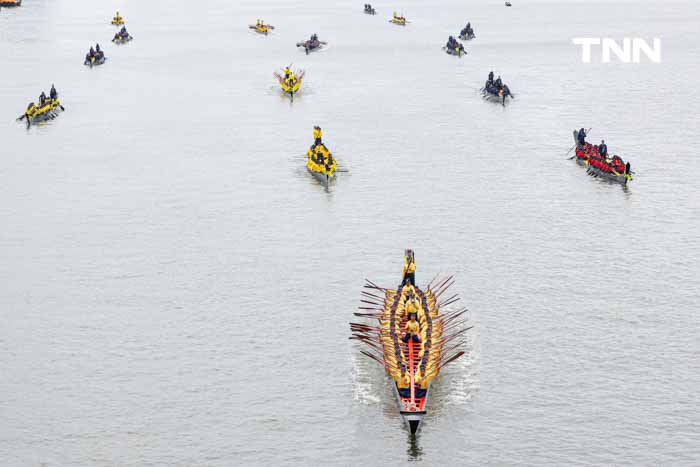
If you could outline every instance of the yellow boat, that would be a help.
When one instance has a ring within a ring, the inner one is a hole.
[[[43,106],[27,109],[24,114],[17,119],[18,120],[26,119],[28,128],[33,123],[43,122],[54,119],[58,114],[59,112],[64,110],[58,99],[47,99]]]
[[[460,337],[472,328],[464,317],[466,308],[445,309],[460,298],[456,295],[440,298],[454,282],[452,276],[432,281],[422,289],[415,285],[415,255],[409,248],[405,252],[403,278],[397,289],[384,288],[367,279],[360,309],[355,315],[376,322],[372,324],[362,323],[349,323],[352,334],[350,338],[365,346],[361,353],[382,365],[394,386],[400,414],[412,433],[416,433],[427,413],[431,384],[439,376],[441,368],[465,355],[464,342]],[[441,392],[448,390],[443,386]]]
[[[305,73],[303,70],[298,70],[295,75],[289,68],[287,68],[284,73],[274,73],[274,75],[277,79],[282,90],[285,94],[289,94],[292,99],[294,95],[298,92],[301,86],[303,77],[304,77]],[[288,78],[284,78],[288,71],[289,75]]]
[[[274,26],[267,24],[262,23],[264,22],[260,22],[255,25],[249,25],[249,28],[252,29],[261,34],[268,35],[269,31],[273,30]]]
[[[327,148],[322,142],[314,145],[307,151],[307,161],[306,165],[308,172],[316,178],[327,188],[335,177],[337,165],[335,159]]]
[[[397,16],[395,13],[394,16],[388,21],[393,24],[405,26],[407,22],[406,18],[402,16]]]

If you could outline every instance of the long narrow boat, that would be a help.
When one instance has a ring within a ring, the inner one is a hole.
[[[335,179],[336,175],[337,163],[330,151],[321,140],[319,135],[317,140],[306,153],[307,158],[306,167],[308,172],[316,178],[327,189],[331,182]]]
[[[28,129],[32,124],[44,122],[55,119],[64,109],[58,99],[47,99],[46,103],[42,106],[35,109],[31,114],[26,112],[16,120],[26,120],[27,126]]]
[[[395,16],[394,16],[388,21],[391,23],[401,26],[405,26],[408,22],[405,17]]]
[[[0,7],[16,7],[21,6],[21,0],[0,0]]]
[[[458,309],[445,312],[440,310],[460,299],[455,295],[439,300],[454,282],[452,276],[431,282],[423,289],[413,285],[415,273],[406,274],[406,267],[412,263],[415,269],[415,257],[412,250],[406,250],[405,257],[404,275],[401,285],[395,290],[381,287],[366,279],[365,288],[370,291],[363,291],[363,306],[354,315],[378,321],[376,326],[363,323],[349,323],[352,334],[350,338],[368,346],[360,352],[384,366],[387,375],[392,379],[400,414],[412,434],[416,433],[426,415],[431,384],[438,375],[442,367],[465,354],[460,349],[465,342],[455,342],[456,338],[472,328],[466,327],[467,321],[462,318],[467,309]],[[419,341],[409,338],[407,322],[413,314],[419,324]]]
[[[273,73],[275,77],[278,81],[283,92],[289,95],[291,100],[293,100],[294,96],[299,90],[301,86],[305,73],[303,70],[298,70],[295,74],[288,68],[290,75],[290,81],[286,81],[284,72],[282,73]]]
[[[255,30],[257,33],[267,35],[270,31],[275,29],[275,27],[271,25],[267,24],[261,24],[259,23],[255,25],[249,25],[249,28]]]
[[[604,179],[626,185],[629,181],[633,180],[630,162],[625,163],[620,156],[614,155],[610,160],[602,158],[596,146],[588,143],[580,144],[578,140],[578,130],[573,130],[573,135],[576,149],[574,158],[578,164],[587,168],[587,173],[595,177]]]
[[[303,47],[307,55],[313,51],[319,51],[327,45],[327,42],[317,40],[309,40],[297,43],[296,46],[299,47]]]
[[[512,100],[513,96],[506,84],[500,90],[495,85],[490,83],[487,81],[482,89],[482,94],[485,99],[488,100],[500,103],[505,106],[508,97],[511,97]]]

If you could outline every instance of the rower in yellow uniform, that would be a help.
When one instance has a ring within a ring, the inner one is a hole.
[[[118,10],[112,20],[112,24],[115,25],[123,25],[124,23],[124,21],[119,12]]]
[[[410,316],[411,314],[416,315],[421,308],[418,299],[415,295],[411,295],[407,300],[405,306],[405,315]]]
[[[320,127],[318,126],[314,126],[313,133],[314,143],[313,147],[318,146],[316,145],[322,144],[322,131]]]
[[[420,325],[416,319],[416,314],[412,313],[409,320],[406,324],[405,329],[405,333],[402,339],[403,342],[407,342],[410,340],[415,343],[420,343]]]

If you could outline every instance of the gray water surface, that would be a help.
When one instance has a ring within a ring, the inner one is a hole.
[[[0,10],[0,434],[0,466],[58,466],[403,465],[700,465],[699,183],[697,124],[700,106],[697,24],[700,14],[696,1],[517,1],[507,10],[500,0],[376,3],[377,16],[362,15],[361,3],[334,0],[180,3],[149,1],[26,0],[21,8]],[[419,284],[439,273],[451,274],[476,326],[469,336],[466,357],[447,367],[435,384],[428,417],[416,440],[404,428],[383,369],[359,354],[347,338],[365,276],[389,288],[398,284],[403,247],[416,249]],[[584,126],[631,162],[637,176],[627,189],[592,178],[566,157],[572,129]],[[662,37],[662,64],[582,64],[572,37]],[[327,193],[302,167],[313,125],[323,126],[325,142],[348,170]],[[54,121],[27,130],[13,119],[54,82],[67,111]],[[483,101],[478,92],[491,68],[501,75],[517,97],[507,108]],[[294,104],[278,92],[272,72],[290,63],[308,73]],[[469,20],[478,34],[461,59],[444,54],[439,48]],[[119,48],[108,42],[116,29],[107,23],[119,8],[135,41]],[[105,50],[108,63],[91,70],[81,64],[86,50],[98,40]],[[316,32],[330,47],[307,57],[293,45]],[[266,38],[246,28],[259,17],[278,28]],[[413,22],[402,29],[386,22],[395,8]]]

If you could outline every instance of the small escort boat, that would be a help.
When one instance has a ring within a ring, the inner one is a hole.
[[[402,283],[395,290],[384,288],[367,279],[365,287],[371,291],[363,291],[361,311],[353,314],[360,317],[377,320],[377,326],[361,323],[350,323],[351,339],[367,346],[361,353],[382,365],[388,376],[392,379],[400,414],[413,435],[419,430],[427,411],[431,383],[439,374],[441,368],[465,354],[460,348],[465,342],[453,343],[454,339],[472,328],[465,327],[466,319],[458,319],[466,313],[466,308],[443,313],[440,309],[459,300],[456,294],[439,302],[440,297],[454,282],[452,276],[429,283],[423,290],[415,285],[415,255],[411,249],[405,251]]]
[[[626,185],[628,182],[633,180],[630,162],[625,163],[620,156],[613,155],[612,159],[602,157],[597,146],[588,143],[580,144],[578,138],[579,130],[574,130],[573,135],[575,142],[575,154],[574,158],[578,165],[585,166],[589,175]]]

